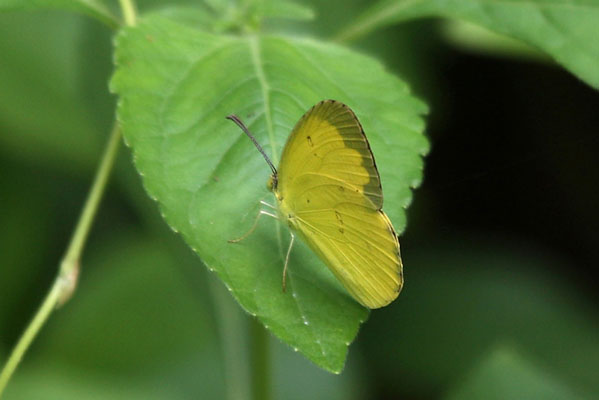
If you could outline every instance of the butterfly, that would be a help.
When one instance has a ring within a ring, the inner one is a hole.
[[[354,112],[346,104],[333,100],[325,100],[318,103],[305,113],[294,127],[285,145],[279,166],[277,170],[258,142],[239,118],[234,115],[226,116],[243,130],[261,153],[272,170],[268,183],[269,189],[275,194],[277,214],[262,210],[257,216],[253,226],[244,236],[228,242],[238,242],[245,239],[255,228],[261,215],[268,215],[286,222],[290,228],[291,238],[283,270],[283,292],[289,256],[295,239],[295,233],[314,251],[355,299],[364,306],[372,309],[386,306],[397,297],[403,286],[403,269],[398,238],[390,220],[382,210],[383,196],[380,178],[371,149],[362,127]]]

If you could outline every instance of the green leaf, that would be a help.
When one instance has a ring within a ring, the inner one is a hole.
[[[485,54],[498,55],[508,57],[518,57],[542,61],[550,61],[546,54],[539,51],[525,44],[521,41],[502,35],[497,34],[481,26],[459,20],[447,20],[441,27],[444,34],[444,38],[455,45],[469,51]]]
[[[486,399],[490,400],[513,399],[518,398],[532,400],[536,399],[543,400],[552,400],[565,399],[572,400],[581,399],[569,387],[558,380],[553,376],[523,357],[508,346],[502,346],[497,348],[487,356],[479,366],[473,370],[459,386],[452,390],[450,394],[444,398],[448,400]]]
[[[220,14],[224,14],[228,10],[230,10],[236,7],[236,0],[203,0],[203,3],[215,13]]]
[[[277,18],[297,20],[312,20],[314,17],[314,13],[312,9],[303,5],[297,3],[293,1],[281,0],[270,0],[264,2],[260,11],[263,16],[267,18]]]
[[[94,0],[0,0],[0,11],[26,10],[31,11],[51,9],[63,10],[75,12],[90,16],[102,22],[112,28],[117,28],[120,24],[118,18],[113,15],[100,1]]]
[[[365,34],[379,27],[415,18],[430,17],[443,17],[464,20],[484,27],[490,30],[522,41],[545,52],[578,77],[595,88],[599,88],[599,41],[595,39],[599,38],[599,3],[587,0],[556,0],[504,1],[472,0],[382,0],[372,7],[337,36],[337,40],[349,40]]]
[[[369,312],[351,299],[322,262],[302,242],[292,250],[285,294],[281,289],[282,269],[289,236],[286,227],[273,220],[262,219],[254,233],[241,243],[231,244],[226,241],[240,236],[250,228],[260,208],[259,200],[275,201],[265,185],[270,171],[261,156],[244,134],[224,116],[234,113],[244,119],[275,163],[293,126],[305,111],[321,99],[332,98],[345,102],[358,113],[376,156],[386,194],[385,208],[400,233],[405,227],[405,209],[411,201],[411,189],[421,181],[422,159],[429,145],[422,134],[424,105],[410,95],[406,85],[385,71],[376,61],[337,46],[283,37],[246,37],[218,36],[194,30],[160,18],[151,18],[133,28],[127,28],[117,37],[116,70],[111,87],[120,96],[118,114],[126,141],[133,149],[135,162],[150,196],[158,201],[165,219],[200,256],[209,269],[216,272],[245,310],[258,317],[269,330],[320,366],[335,373],[341,371],[349,345]]]
[[[214,12],[201,7],[166,4],[165,6],[158,8],[147,13],[146,15],[151,15],[156,14],[173,20],[179,23],[185,24],[189,26],[206,31],[212,32],[216,31],[218,26],[224,22],[216,16]]]

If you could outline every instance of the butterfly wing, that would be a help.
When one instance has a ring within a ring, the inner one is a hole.
[[[279,168],[277,194],[281,213],[289,218],[289,223],[321,258],[356,300],[368,308],[377,308],[386,305],[396,298],[403,284],[402,268],[397,237],[391,223],[382,210],[383,198],[379,175],[369,145],[358,120],[349,107],[337,101],[327,100],[317,104],[302,117],[295,127],[286,144]]]

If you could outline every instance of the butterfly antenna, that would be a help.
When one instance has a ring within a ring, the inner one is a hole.
[[[252,141],[258,150],[263,156],[266,161],[270,167],[275,177],[277,176],[277,171],[273,164],[263,149],[252,134],[251,134],[249,130],[243,122],[242,122],[236,115],[232,114],[226,117],[226,118],[236,123],[245,133]]]

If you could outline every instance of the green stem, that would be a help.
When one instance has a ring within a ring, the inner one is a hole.
[[[127,26],[134,26],[136,23],[136,8],[133,0],[119,0],[124,19]]]
[[[270,375],[270,356],[268,340],[269,339],[266,330],[256,317],[251,319],[250,333],[251,339],[250,347],[251,355],[251,375],[253,400],[271,400]]]
[[[61,263],[60,271],[60,275],[66,278],[76,275],[79,268],[79,260],[95,215],[111,171],[117,152],[121,137],[120,130],[116,124],[111,134],[92,186],[75,230],[72,237],[65,255]]]
[[[120,142],[121,135],[119,129],[116,125],[112,132],[91,189],[64,257],[61,263],[58,275],[42,304],[15,346],[0,374],[0,397],[26,351],[54,309],[68,300],[76,287],[79,268],[79,260],[87,237],[114,162]]]
[[[11,377],[29,346],[45,322],[56,305],[60,296],[61,287],[58,278],[54,283],[50,291],[33,319],[30,323],[13,350],[0,375],[0,398]]]
[[[208,276],[209,286],[215,309],[215,313],[219,337],[221,341],[225,378],[226,400],[245,400],[249,399],[250,391],[247,344],[246,338],[239,333],[246,329],[249,318],[239,307],[235,301],[222,284],[215,276]]]

